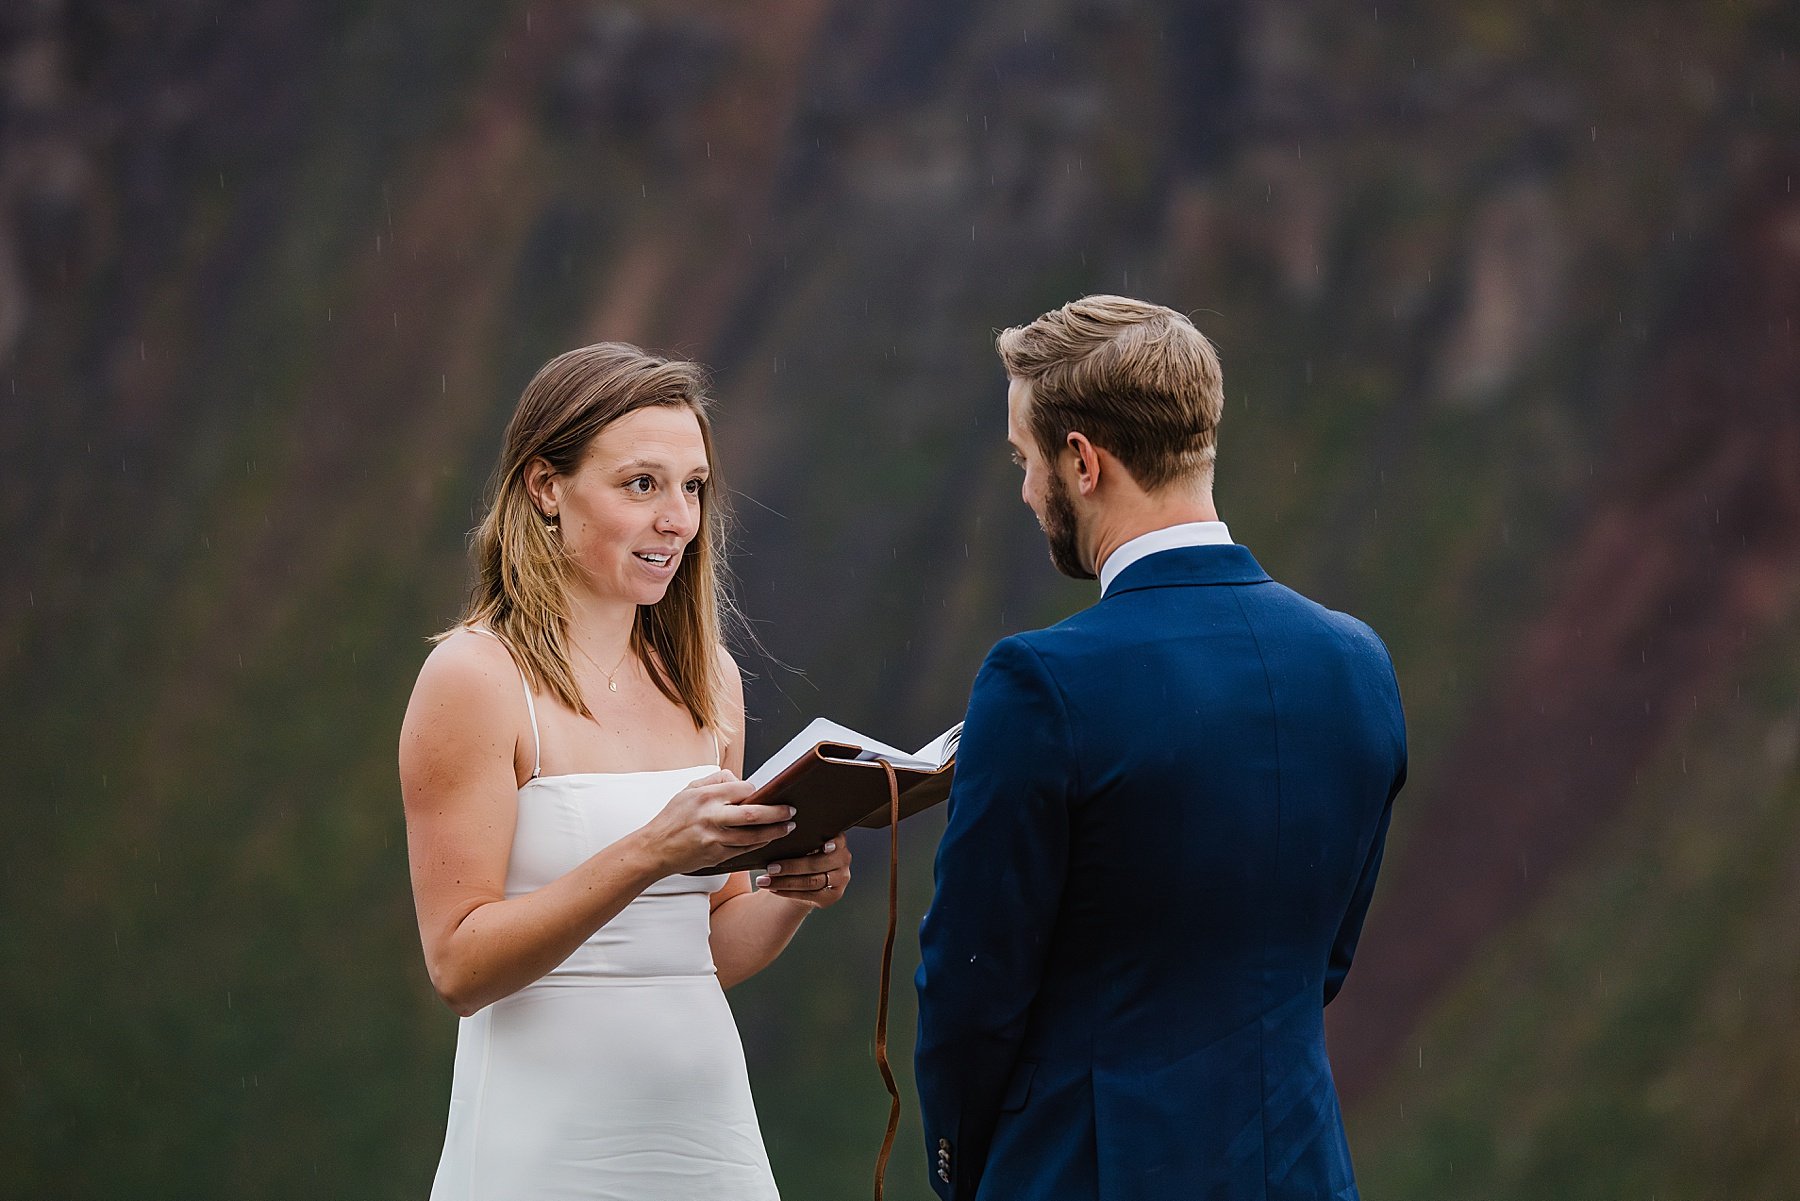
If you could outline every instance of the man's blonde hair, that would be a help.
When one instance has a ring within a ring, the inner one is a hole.
[[[996,348],[1010,377],[1031,385],[1027,424],[1045,456],[1054,459],[1073,431],[1116,456],[1141,487],[1152,491],[1176,482],[1211,477],[1223,400],[1221,367],[1215,349],[1184,315],[1165,307],[1115,295],[1095,295],[1076,300],[1025,325],[1004,330],[996,337]]]

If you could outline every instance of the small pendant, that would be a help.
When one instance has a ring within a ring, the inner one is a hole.
[[[618,690],[616,683],[609,680],[609,691],[616,693]]]

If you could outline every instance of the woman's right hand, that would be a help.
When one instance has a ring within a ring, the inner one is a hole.
[[[721,771],[692,782],[675,795],[639,833],[648,842],[659,863],[667,868],[663,875],[675,875],[704,869],[746,852],[763,847],[793,829],[794,808],[786,805],[756,805],[743,803],[756,789],[729,771]]]

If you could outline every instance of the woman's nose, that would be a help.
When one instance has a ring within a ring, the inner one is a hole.
[[[683,496],[674,499],[663,508],[657,527],[659,531],[690,540],[698,529],[700,508],[698,500]]]

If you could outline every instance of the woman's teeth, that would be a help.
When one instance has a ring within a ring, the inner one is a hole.
[[[644,553],[640,552],[637,557],[658,566],[665,565],[669,562],[672,556],[666,554]]]

